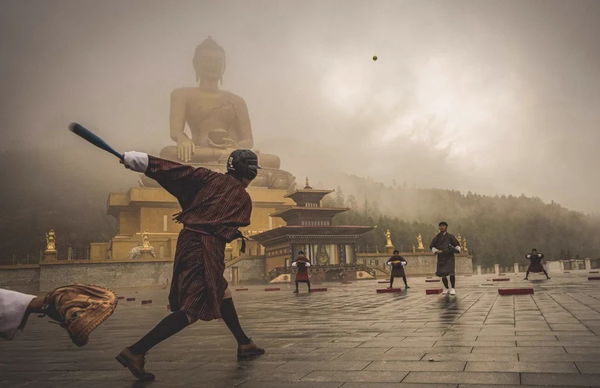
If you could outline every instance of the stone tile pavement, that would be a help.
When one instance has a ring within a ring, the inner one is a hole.
[[[286,284],[281,291],[264,292],[264,286],[251,286],[249,291],[234,292],[236,306],[246,333],[267,350],[267,354],[257,360],[242,362],[235,361],[235,343],[222,321],[198,322],[153,349],[147,356],[147,368],[158,376],[152,383],[139,383],[113,359],[124,346],[134,342],[166,314],[167,289],[117,289],[120,295],[137,298],[134,303],[121,300],[115,314],[92,334],[90,343],[81,349],[73,345],[60,327],[32,316],[26,329],[15,341],[0,341],[0,387],[222,387],[259,388],[350,387],[420,387],[600,386],[600,281],[587,281],[587,274],[571,273],[528,282],[512,274],[510,282],[494,283],[491,276],[457,277],[457,296],[425,295],[425,289],[440,287],[439,283],[426,283],[424,278],[409,278],[411,289],[399,294],[376,294],[374,289],[386,286],[375,281],[358,281],[351,284],[324,284],[328,292],[294,295]],[[497,287],[534,286],[535,295],[498,296]],[[153,299],[153,304],[141,305],[141,299]]]

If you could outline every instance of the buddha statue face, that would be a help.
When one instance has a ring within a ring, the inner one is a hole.
[[[200,44],[196,48],[193,60],[193,65],[196,72],[197,81],[204,79],[213,79],[221,80],[225,69],[225,54],[224,49],[220,46],[210,37],[209,37]]]

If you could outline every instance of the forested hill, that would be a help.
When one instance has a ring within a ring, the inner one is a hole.
[[[437,231],[437,223],[443,219],[449,223],[449,231],[456,235],[460,234],[467,239],[469,248],[477,263],[484,265],[499,264],[508,265],[522,259],[526,252],[535,247],[546,254],[548,258],[600,257],[600,218],[569,210],[555,203],[544,203],[541,199],[522,196],[488,196],[449,190],[412,188],[404,186],[391,187],[367,179],[351,176],[343,180],[344,187],[338,187],[326,200],[328,204],[350,207],[351,211],[338,215],[335,219],[336,224],[378,225],[377,229],[361,238],[359,250],[382,250],[385,244],[384,231],[390,229],[394,245],[408,252],[416,242],[415,236],[421,232],[426,248]]]

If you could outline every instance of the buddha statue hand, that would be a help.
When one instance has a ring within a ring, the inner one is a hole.
[[[186,136],[178,141],[177,146],[177,151],[178,159],[185,162],[189,162],[192,160],[192,156],[194,152],[194,145],[193,141]]]

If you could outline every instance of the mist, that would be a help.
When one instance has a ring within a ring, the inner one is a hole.
[[[66,173],[86,181],[99,177],[98,190],[116,190],[135,183],[136,178],[105,155],[66,131],[70,121],[78,121],[94,130],[117,149],[158,153],[162,147],[173,144],[169,137],[169,94],[174,88],[196,85],[191,61],[195,47],[210,35],[227,51],[227,65],[222,88],[241,96],[247,102],[257,150],[280,155],[283,169],[292,172],[302,184],[305,176],[327,188],[334,188],[345,173],[363,177],[392,186],[396,184],[467,191],[495,195],[509,194],[533,196],[587,213],[598,213],[600,181],[594,178],[600,158],[595,148],[600,140],[600,44],[600,3],[593,1],[288,1],[0,1],[0,150],[21,153],[33,158],[41,154],[72,161]],[[3,182],[4,191],[12,182]],[[24,170],[22,180],[30,179]]]

